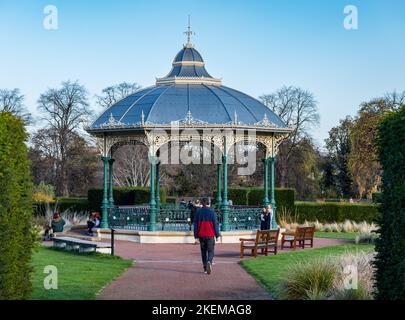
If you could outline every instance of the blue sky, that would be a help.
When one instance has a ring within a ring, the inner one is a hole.
[[[393,90],[405,90],[405,0],[250,0],[238,1],[124,0],[110,1],[36,0],[0,0],[0,36],[2,43],[0,54],[0,88],[20,88],[26,97],[26,103],[31,112],[36,114],[36,102],[40,94],[50,87],[58,86],[62,80],[78,80],[87,87],[91,97],[100,92],[104,87],[124,81],[137,82],[143,86],[153,85],[156,77],[164,76],[170,70],[172,59],[186,41],[183,33],[187,26],[187,14],[191,15],[192,27],[196,34],[192,41],[205,60],[208,72],[215,77],[221,77],[224,84],[254,96],[272,92],[284,85],[300,86],[313,92],[319,104],[320,126],[311,133],[321,146],[329,130],[347,115],[354,115],[360,103]],[[58,8],[59,30],[43,29],[44,9],[45,5],[54,5]],[[344,7],[350,4],[358,6],[358,30],[347,30],[343,28]]]

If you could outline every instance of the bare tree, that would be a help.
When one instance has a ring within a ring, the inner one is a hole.
[[[142,87],[136,83],[132,83],[122,82],[120,84],[104,88],[101,95],[96,95],[97,104],[104,108],[106,108],[118,101],[133,93]]]
[[[9,112],[22,119],[27,123],[31,120],[31,114],[27,110],[24,104],[24,95],[21,94],[19,89],[16,88],[11,90],[7,89],[0,89],[0,112]]]
[[[296,87],[291,86],[287,87],[285,86],[274,93],[260,96],[259,99],[269,108],[283,120],[286,125],[292,127],[293,129],[286,142],[281,145],[278,157],[280,165],[281,183],[281,187],[287,187],[287,171],[288,161],[291,155],[300,143],[302,139],[310,138],[310,130],[319,124],[319,115],[316,101],[314,95],[309,91]]]
[[[146,147],[141,145],[126,145],[117,149],[114,153],[114,157],[116,161],[114,164],[114,171],[113,175],[114,183],[119,186],[149,186],[150,171],[149,173],[150,165],[148,159],[148,152]]]
[[[48,128],[52,130],[55,137],[55,141],[57,152],[59,175],[60,182],[56,192],[64,196],[69,196],[67,164],[69,160],[68,155],[68,145],[73,132],[74,134],[86,120],[90,112],[87,96],[87,90],[77,82],[66,81],[62,83],[61,88],[57,89],[48,89],[45,93],[41,94],[38,103],[38,109],[46,115],[42,118],[48,123]]]

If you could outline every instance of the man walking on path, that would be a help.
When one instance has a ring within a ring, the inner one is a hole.
[[[202,258],[203,265],[204,269],[204,273],[210,274],[212,270],[212,261],[214,256],[214,252],[215,240],[217,240],[220,235],[216,213],[212,208],[208,207],[209,203],[208,198],[202,198],[202,208],[199,208],[196,213],[194,219],[194,235],[195,239],[199,239]]]

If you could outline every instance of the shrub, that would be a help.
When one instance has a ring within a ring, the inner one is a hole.
[[[114,201],[115,205],[129,205],[144,204],[149,203],[150,199],[150,189],[147,187],[113,187]],[[88,190],[88,205],[90,210],[100,211],[101,209],[103,194],[103,189],[95,188]],[[161,203],[166,203],[167,194],[165,188],[160,188],[160,199]]]
[[[378,238],[378,234],[377,234],[374,232],[361,232],[356,236],[355,241],[356,244],[365,243],[370,244],[374,244],[377,238]]]
[[[228,188],[228,199],[231,199],[234,205],[240,205],[261,206],[263,202],[264,192],[264,188],[256,188],[248,187],[244,188],[240,187],[238,188]],[[275,188],[275,199],[277,208],[285,207],[289,209],[294,209],[295,194],[295,189],[289,188]],[[213,197],[215,200],[217,192],[214,190]]]
[[[176,198],[174,197],[167,197],[166,199],[166,203],[169,204],[176,204]]]
[[[55,189],[52,185],[48,185],[46,184],[42,181],[41,183],[33,188],[33,198],[34,202],[53,202],[55,197]]]
[[[372,204],[360,204],[340,203],[306,202],[296,202],[295,205],[296,206],[300,224],[306,220],[309,221],[317,221],[324,223],[343,222],[346,220],[350,220],[358,222],[365,221],[370,223],[376,220],[379,215],[379,206]]]
[[[64,213],[63,212],[67,211],[85,214],[90,210],[87,198],[76,198],[72,197],[70,198],[59,198],[55,201],[49,202],[34,202],[34,212],[36,216],[46,216],[47,211]]]
[[[31,280],[31,260],[32,250],[35,241],[32,226],[32,187],[26,142],[28,137],[22,120],[15,117],[9,112],[0,112],[0,299],[8,300],[13,299],[30,299],[32,289]]]
[[[382,195],[382,193],[380,192],[376,192],[372,193],[372,202],[375,203],[381,203]]]
[[[249,188],[228,188],[228,199],[231,200],[232,200],[233,205],[247,205],[247,198],[249,190]],[[214,191],[213,196],[213,200],[215,201],[217,195],[217,191]]]
[[[289,188],[275,188],[275,199],[277,208],[285,207],[292,210],[294,209],[295,193],[295,189]],[[248,195],[248,205],[262,205],[263,199],[263,188],[250,188]]]
[[[378,252],[376,260],[376,266],[377,270],[376,274],[377,296],[378,299],[399,300],[405,300],[405,165],[405,154],[404,150],[405,142],[405,105],[400,110],[387,116],[380,124],[378,137],[379,159],[383,170],[382,179],[382,191],[381,208],[382,214],[378,222],[380,236],[376,242],[376,251]]]

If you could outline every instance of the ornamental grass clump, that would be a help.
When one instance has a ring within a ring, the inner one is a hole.
[[[342,225],[342,231],[345,232],[354,232],[354,228],[353,223],[349,220],[345,220],[343,224]]]
[[[291,267],[287,270],[285,278],[282,281],[280,285],[280,294],[282,299],[293,300],[304,300],[324,298],[326,299],[330,294],[338,274],[338,266],[334,261],[323,259],[317,259],[309,262],[299,263]]]
[[[378,234],[376,232],[372,231],[370,232],[361,232],[356,236],[355,241],[356,244],[364,243],[369,244],[374,244],[377,238],[378,238]]]
[[[373,265],[374,253],[369,254],[360,251],[355,253],[347,253],[341,256],[335,257],[331,256],[324,258],[315,259],[302,263],[298,263],[287,270],[279,286],[280,298],[290,300],[368,300],[373,298],[374,290],[374,270]]]

